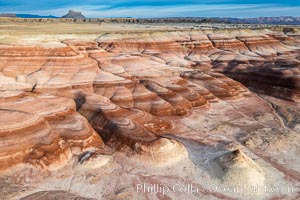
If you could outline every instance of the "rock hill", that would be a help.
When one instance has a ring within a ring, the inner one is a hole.
[[[64,18],[71,18],[80,19],[84,19],[85,17],[81,12],[77,11],[69,10],[69,12],[65,15],[61,17]]]

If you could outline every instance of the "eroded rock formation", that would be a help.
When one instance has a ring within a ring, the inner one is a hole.
[[[280,184],[299,182],[298,159],[294,160],[299,149],[299,119],[300,85],[299,36],[295,35],[291,36],[246,30],[220,33],[186,32],[153,32],[122,34],[104,34],[93,40],[64,40],[61,47],[48,48],[36,46],[21,46],[0,44],[0,170],[8,172],[13,168],[31,168],[53,172],[65,168],[70,163],[81,166],[79,174],[86,170],[100,170],[113,163],[121,163],[125,168],[116,168],[110,175],[119,174],[127,184],[132,185],[140,180],[143,175],[140,169],[133,173],[127,171],[126,166],[158,167],[162,168],[175,165],[186,167],[193,177],[200,173],[209,182],[214,179],[222,184],[234,185],[240,182],[251,185],[276,184],[272,176],[281,180]],[[126,189],[114,191],[104,187],[104,178],[101,187],[113,200],[122,195],[133,198],[136,193]],[[79,176],[73,175],[68,190],[92,198],[97,197],[79,185],[72,190],[71,186]],[[198,195],[202,197],[213,196],[220,199],[236,197],[236,193],[223,196],[222,192],[210,193],[206,191]],[[169,185],[173,175],[171,170],[168,179],[162,174],[158,175]],[[158,177],[148,178],[144,176],[144,182],[155,183]],[[30,173],[16,182],[23,183],[34,174]],[[91,184],[99,180],[87,178]],[[195,178],[195,183],[202,185],[202,181]],[[216,165],[216,171],[207,169]],[[293,198],[296,194],[283,194]],[[185,170],[177,176],[184,177]],[[257,164],[253,157],[260,157]],[[45,193],[36,193],[35,198]],[[292,148],[294,152],[288,152],[288,148]],[[67,190],[64,186],[58,186],[63,190]],[[253,175],[262,177],[253,179]],[[262,198],[271,197],[263,194]]]
[[[69,10],[69,12],[65,15],[61,17],[63,18],[67,18],[80,19],[84,19],[85,17],[81,12],[77,11]]]

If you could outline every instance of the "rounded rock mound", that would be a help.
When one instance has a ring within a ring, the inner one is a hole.
[[[253,160],[246,155],[239,149],[231,152],[226,153],[214,159],[215,165],[213,168],[213,172],[215,176],[221,179],[224,184],[234,186],[245,186],[249,187],[254,186],[263,186],[265,182],[265,179],[263,171]]]

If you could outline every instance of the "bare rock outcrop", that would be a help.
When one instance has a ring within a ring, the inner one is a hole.
[[[168,38],[163,33],[158,41],[151,35],[136,34],[133,39],[128,35],[112,35],[107,40],[105,35],[96,41],[83,41],[69,40],[65,41],[66,47],[49,48],[1,45],[0,49],[1,55],[0,59],[1,79],[5,80],[0,86],[3,94],[1,106],[3,112],[12,117],[19,115],[24,121],[20,122],[23,132],[36,124],[41,124],[37,134],[44,135],[52,132],[51,123],[60,123],[64,121],[53,118],[49,122],[45,116],[52,115],[67,115],[66,122],[78,124],[82,130],[82,137],[90,138],[97,130],[99,145],[103,145],[101,138],[112,147],[118,149],[124,144],[133,147],[136,142],[151,142],[166,133],[175,131],[173,122],[165,117],[178,116],[185,117],[195,108],[202,107],[209,109],[211,103],[221,100],[233,100],[241,98],[249,92],[243,85],[217,72],[222,72],[252,87],[259,86],[259,90],[266,93],[295,101],[299,101],[299,92],[297,84],[299,67],[297,58],[298,52],[297,47],[289,46],[268,35],[257,35],[245,36],[241,34],[235,38],[218,34],[203,35],[194,33],[190,34],[173,32]],[[43,103],[54,101],[54,97],[41,95],[46,92],[58,96],[52,108]],[[6,120],[2,126],[3,136],[9,129]],[[90,123],[78,118],[77,112],[81,113]],[[33,101],[38,107],[31,111]],[[28,92],[33,92],[34,96],[29,93],[20,93],[21,91]],[[59,98],[69,98],[70,101],[63,100]],[[116,139],[123,142],[112,143]],[[32,148],[39,144],[31,143]],[[14,110],[6,109],[14,106]],[[11,125],[13,129],[20,129]],[[12,144],[8,145],[13,148]]]
[[[229,185],[237,186],[262,187],[265,185],[265,179],[263,170],[250,158],[243,153],[241,150],[236,150],[231,152],[226,153],[214,159],[217,165],[214,173],[224,182]]]
[[[72,10],[68,10],[70,11],[65,15],[61,17],[64,18],[69,18],[80,19],[84,19],[85,17],[81,12]]]
[[[279,186],[299,182],[299,163],[298,159],[299,145],[299,73],[299,49],[298,36],[278,36],[269,31],[229,30],[212,32],[188,31],[114,33],[103,34],[94,39],[66,39],[54,47],[44,47],[37,45],[0,44],[0,174],[4,179],[28,188],[38,182],[45,184],[51,179],[48,185],[43,185],[49,192],[36,193],[36,188],[30,193],[15,191],[18,197],[33,198],[63,197],[67,195],[76,198],[80,196],[97,199],[99,193],[108,199],[113,199],[112,194],[133,198],[138,193],[129,189],[142,182],[151,184],[162,183],[168,186],[176,180],[180,185],[189,182],[203,188],[205,183],[215,181],[224,187],[241,183],[252,186],[258,185]],[[191,199],[207,198],[222,199],[231,199],[239,196],[204,190],[196,195],[188,194]],[[161,194],[142,194],[145,199],[156,198],[161,200]],[[178,193],[169,193],[168,199],[184,198]],[[286,199],[293,199],[297,194],[284,193]],[[273,198],[274,194],[264,194],[263,198]],[[56,194],[52,194],[54,189],[62,190]],[[5,185],[4,190],[15,189]]]
[[[194,71],[191,67],[193,63],[182,58],[188,49],[181,50],[181,44],[175,42],[149,42],[146,46],[143,41],[136,41],[130,44],[124,40],[123,47],[117,42],[119,48],[112,50],[113,45],[108,49],[104,43],[99,42],[99,46],[94,42],[65,41],[66,47],[47,48],[37,47],[19,47],[4,45],[0,46],[1,56],[0,61],[1,77],[6,80],[0,87],[5,95],[0,106],[11,118],[4,117],[8,120],[14,121],[14,116],[20,115],[24,122],[20,120],[19,124],[25,124],[19,128],[12,125],[10,132],[16,128],[17,133],[7,136],[9,141],[18,136],[18,131],[24,132],[32,127],[38,126],[37,133],[37,138],[49,134],[54,137],[52,145],[58,145],[55,141],[61,137],[65,138],[66,145],[61,153],[77,145],[72,143],[68,144],[68,132],[74,129],[79,132],[77,138],[84,143],[84,137],[98,147],[103,147],[102,139],[113,148],[117,149],[125,145],[133,148],[136,142],[152,142],[158,139],[162,134],[174,131],[174,124],[169,120],[161,117],[168,116],[184,116],[189,114],[193,108],[200,107],[209,108],[209,103],[216,99],[239,98],[247,91],[244,86],[220,74],[210,71]],[[22,151],[22,145],[5,142],[12,148],[17,145],[16,154],[21,151],[24,157],[20,157],[6,162],[8,167],[10,163],[14,163],[27,157],[32,158],[36,157],[34,152]],[[40,145],[42,149],[46,148],[39,141],[33,142],[30,137],[26,137],[33,143],[25,148],[33,148]],[[174,55],[183,63],[179,65],[171,63],[174,51],[179,52]],[[9,128],[5,120],[2,128],[3,136]],[[9,91],[16,93],[17,97],[11,98]],[[88,120],[90,125],[84,119],[79,117],[78,112]],[[49,93],[54,96],[43,96],[43,93]],[[128,55],[118,55],[126,50]],[[30,92],[19,95],[21,91]],[[61,133],[59,127],[65,127]],[[95,136],[95,129],[100,136]],[[140,51],[149,51],[142,53],[134,53]],[[35,131],[30,132],[34,137]],[[55,138],[54,133],[59,133]],[[73,124],[69,128],[67,124]],[[111,142],[117,140],[121,142]]]

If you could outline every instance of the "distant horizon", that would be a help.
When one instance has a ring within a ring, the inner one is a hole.
[[[185,17],[187,16],[183,16],[177,17],[179,16],[160,17],[133,17],[129,16],[125,17],[116,17],[113,16],[109,17],[85,17],[88,18],[134,18],[149,19],[154,18],[152,19],[159,18],[195,18],[234,18],[239,19],[256,18],[275,18],[286,17],[299,18],[300,16],[278,16],[274,17],[266,16],[248,17],[239,17],[221,16],[217,16],[219,17],[214,16],[210,17],[198,16],[191,16]],[[2,14],[6,15],[4,14],[10,15],[8,14],[22,15],[34,16],[49,17],[60,18],[63,16],[57,16],[49,14],[50,15],[40,15],[33,13],[1,13],[0,11],[0,15]],[[75,10],[80,12],[82,12],[79,10]],[[64,14],[67,14],[68,10],[67,12]],[[83,11],[82,14],[84,15]]]

